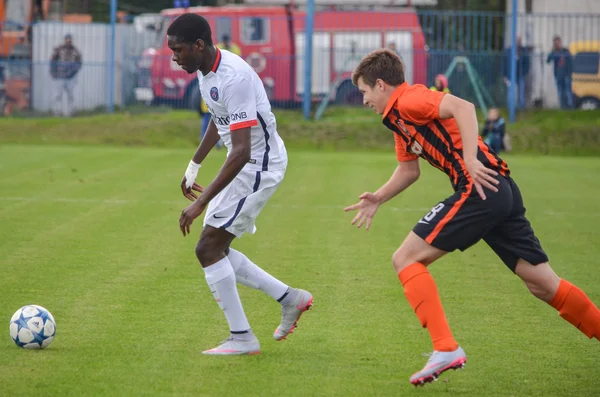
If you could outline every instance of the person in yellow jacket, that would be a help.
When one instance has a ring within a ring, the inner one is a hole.
[[[200,107],[198,110],[202,119],[202,122],[200,134],[200,139],[202,140],[205,134],[211,119],[211,113],[210,113],[206,104],[202,98],[201,97],[200,103]],[[216,146],[219,150],[222,146],[222,142],[223,141],[219,140]]]
[[[429,88],[433,91],[438,91],[447,93],[451,93],[448,87],[448,81],[445,75],[443,74],[437,74],[435,78],[435,84]]]
[[[222,41],[216,45],[218,48],[227,50],[239,56],[241,56],[241,50],[239,46],[232,42],[230,37],[227,33],[222,36]]]

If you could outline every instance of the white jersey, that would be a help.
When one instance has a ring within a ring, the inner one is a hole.
[[[256,171],[268,171],[285,169],[287,165],[287,155],[285,146],[276,129],[276,122],[275,117],[271,111],[271,106],[262,82],[254,70],[240,57],[226,50],[217,49],[217,55],[212,70],[207,75],[197,72],[201,94],[211,114],[221,139],[226,146],[229,154],[231,150],[231,134],[236,130],[247,127],[251,127],[251,159],[244,169]]]

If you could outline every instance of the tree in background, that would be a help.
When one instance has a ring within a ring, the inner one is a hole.
[[[437,6],[433,7],[428,7],[428,9],[443,10],[470,11],[495,11],[504,12],[506,8],[506,0],[437,0]]]

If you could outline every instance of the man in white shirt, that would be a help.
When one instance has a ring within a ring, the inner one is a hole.
[[[289,287],[266,272],[252,262],[243,254],[229,247],[234,238],[256,231],[255,219],[283,179],[287,165],[287,155],[284,143],[276,131],[276,122],[260,78],[248,64],[235,54],[217,48],[213,45],[210,26],[204,18],[196,14],[186,13],[174,20],[167,32],[169,48],[173,51],[173,60],[188,73],[197,73],[200,91],[212,117],[205,135],[187,169],[181,183],[182,193],[193,203],[183,210],[180,219],[180,227],[184,236],[189,233],[192,222],[206,209],[203,230],[196,248],[196,255],[205,272],[206,280],[229,325],[231,334],[222,344],[202,353],[213,355],[256,354],[260,352],[260,345],[247,320],[237,290],[236,282],[263,291],[279,302],[282,308],[282,321],[273,336],[277,340],[285,339],[294,329],[302,313],[310,308],[314,297],[306,291]],[[205,189],[195,182],[199,166],[220,138],[228,149],[226,161],[213,181]],[[192,191],[201,192],[199,196]]]

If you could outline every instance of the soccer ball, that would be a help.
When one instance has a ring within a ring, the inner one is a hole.
[[[54,338],[56,330],[56,323],[51,313],[43,307],[36,305],[28,305],[21,308],[15,312],[10,321],[10,335],[17,346],[27,349],[42,349],[48,347]]]

